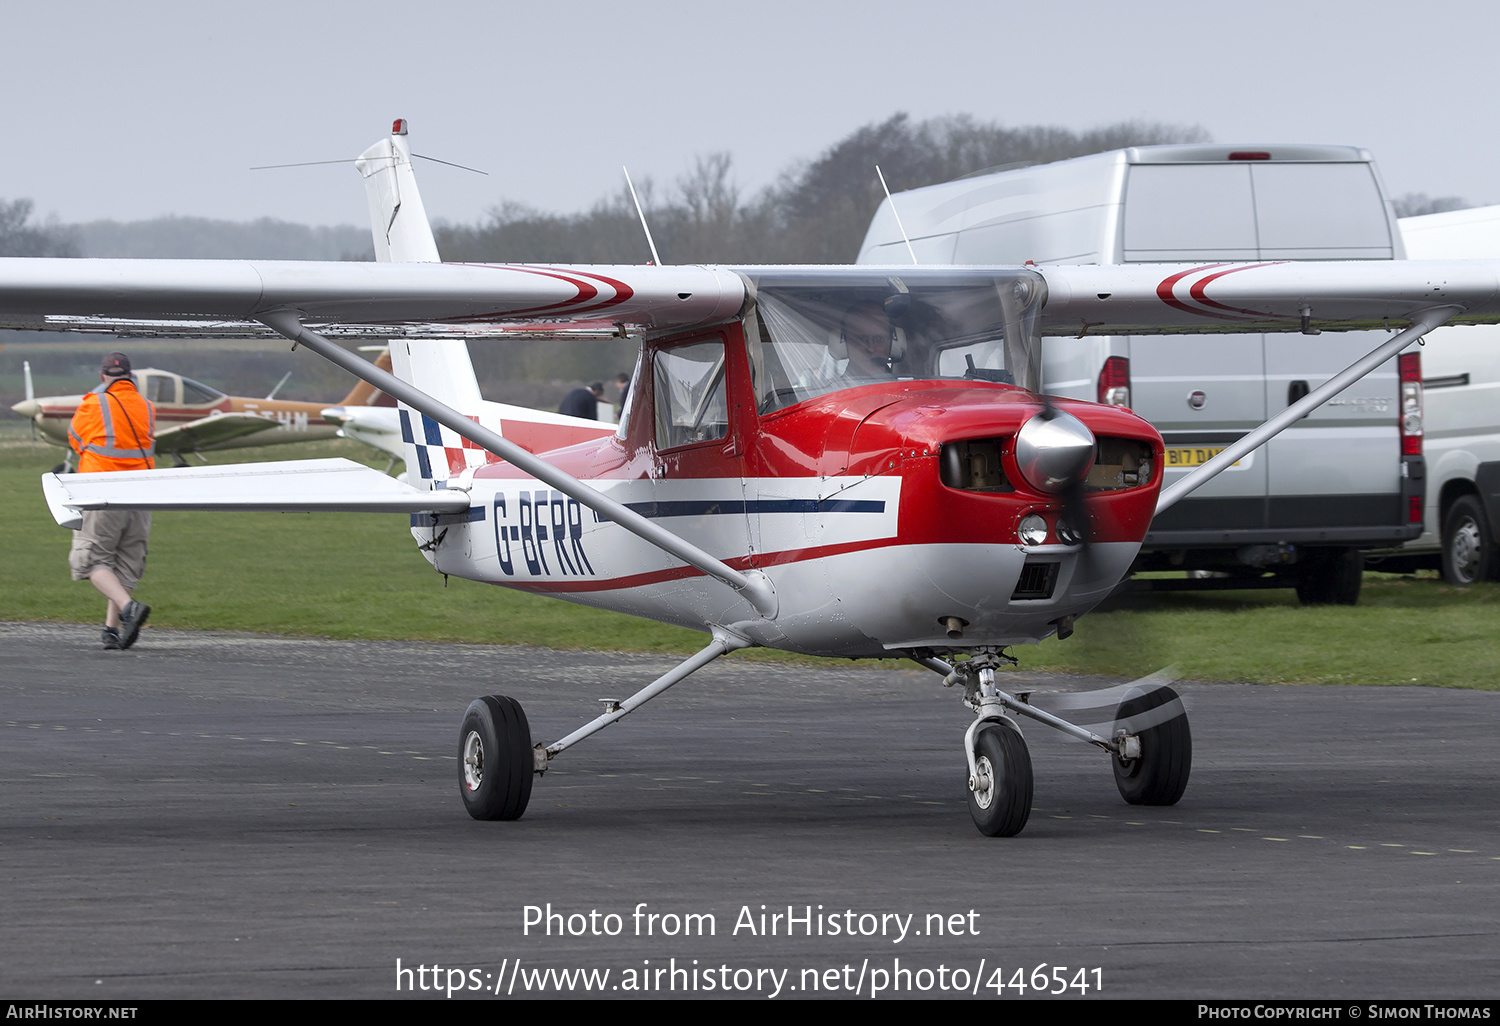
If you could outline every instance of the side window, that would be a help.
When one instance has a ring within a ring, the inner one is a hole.
[[[174,377],[164,374],[150,374],[144,376],[144,386],[141,390],[147,399],[154,404],[176,405],[178,403],[177,382]]]
[[[728,433],[728,413],[725,377],[725,349],[722,340],[714,340],[657,351],[653,363],[655,403],[655,441],[658,450],[725,438]]]

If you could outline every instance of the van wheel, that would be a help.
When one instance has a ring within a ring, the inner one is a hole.
[[[1334,550],[1309,560],[1296,588],[1298,597],[1303,605],[1356,605],[1362,584],[1363,556],[1357,549]]]
[[[1444,520],[1442,534],[1442,576],[1447,583],[1458,586],[1468,586],[1489,576],[1493,564],[1492,557],[1493,542],[1487,518],[1479,500],[1474,495],[1463,495],[1455,501]]]

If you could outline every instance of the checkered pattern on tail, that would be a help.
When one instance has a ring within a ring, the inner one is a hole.
[[[478,421],[484,406],[466,344],[461,340],[398,340],[391,343],[392,370],[397,377],[465,416]],[[487,461],[485,452],[428,417],[402,404],[399,410],[409,482],[415,486],[432,488],[470,467],[481,466]],[[498,423],[485,425],[498,429]]]
[[[445,480],[468,469],[483,466],[489,458],[485,450],[423,414],[402,406],[399,412],[403,441],[415,458],[408,461],[408,470],[416,470],[416,476],[430,487],[432,482]],[[469,414],[469,419],[479,422],[479,417]]]

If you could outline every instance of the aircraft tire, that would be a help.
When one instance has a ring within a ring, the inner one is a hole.
[[[969,810],[976,826],[986,836],[1013,836],[1021,831],[1029,818],[1033,794],[1033,772],[1028,749],[1020,733],[1008,724],[997,722],[982,729],[976,738],[975,755],[982,781],[987,779],[987,784],[968,793]]]
[[[1490,577],[1495,567],[1493,547],[1488,518],[1479,500],[1473,495],[1463,495],[1454,502],[1443,522],[1441,568],[1443,579],[1449,584],[1465,587]]]
[[[1192,757],[1191,735],[1187,715],[1180,710],[1176,716],[1138,731],[1142,750],[1139,758],[1126,761],[1114,756],[1111,761],[1118,790],[1128,804],[1168,806],[1178,803],[1184,792],[1190,775]],[[1124,722],[1179,700],[1176,691],[1167,687],[1158,687],[1145,693],[1128,696],[1117,709],[1117,722]]]
[[[522,816],[529,802],[533,781],[533,753],[529,724],[519,702],[504,696],[486,696],[471,703],[466,712],[459,735],[458,766],[461,797],[470,817],[481,820],[516,820]]]

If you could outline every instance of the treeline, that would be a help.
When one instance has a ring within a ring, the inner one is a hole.
[[[856,130],[815,158],[789,167],[774,185],[747,196],[735,181],[730,153],[700,156],[691,171],[666,188],[645,180],[637,185],[664,262],[803,263],[846,262],[854,259],[871,217],[883,196],[873,168],[879,163],[893,191],[904,191],[983,171],[1053,161],[1126,146],[1209,141],[1204,129],[1133,121],[1082,132],[1044,126],[1010,128],[960,115],[915,121],[901,114]],[[0,201],[0,256],[78,256],[279,259],[372,259],[368,227],[309,227],[266,218],[244,223],[178,216],[134,222],[98,221],[72,225],[35,221],[30,200]],[[570,263],[643,263],[649,254],[629,192],[623,187],[580,214],[552,214],[503,200],[480,223],[436,225],[440,254],[448,261],[528,261]],[[1399,217],[1465,208],[1465,199],[1411,193],[1392,200]]]
[[[730,153],[708,154],[665,195],[648,181],[637,185],[654,236],[664,262],[837,263],[853,261],[871,217],[884,197],[874,167],[879,164],[894,192],[950,180],[982,170],[1053,161],[1126,146],[1209,141],[1204,129],[1130,121],[1084,132],[1041,126],[1010,128],[961,116],[914,121],[902,113],[883,121],[860,128],[816,158],[787,170],[775,185],[746,198],[734,181]],[[436,231],[440,253],[449,261],[526,261],[572,263],[641,263],[650,255],[629,192],[623,187],[582,214],[552,215],[513,203],[503,203],[481,224],[439,226]]]
[[[33,203],[28,198],[9,201],[0,200],[0,257],[75,257],[81,255],[81,250],[75,233],[54,221],[38,224],[32,221]]]

